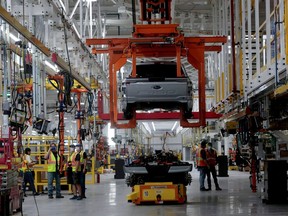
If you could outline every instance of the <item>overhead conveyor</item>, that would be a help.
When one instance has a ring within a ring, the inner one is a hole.
[[[108,38],[100,39],[96,38],[86,39],[86,44],[92,47],[92,54],[99,54],[107,53],[109,56],[109,79],[110,85],[109,89],[110,111],[110,119],[112,127],[121,128],[132,128],[136,127],[136,111],[134,110],[133,118],[127,123],[122,124],[118,122],[118,108],[117,81],[116,74],[122,66],[126,64],[128,58],[132,58],[132,72],[131,77],[136,77],[136,59],[143,57],[147,58],[160,57],[172,57],[176,58],[177,68],[177,76],[181,77],[181,58],[186,58],[191,65],[198,70],[199,117],[197,122],[189,122],[187,118],[183,115],[183,111],[181,108],[180,123],[181,127],[198,127],[206,125],[206,108],[205,85],[206,81],[205,68],[205,60],[204,58],[205,52],[221,52],[221,45],[227,42],[226,36],[200,37],[185,37],[179,28],[179,24],[171,24],[171,0],[166,1],[162,0],[156,1],[143,0],[141,3],[141,20],[143,24],[135,24],[132,38]],[[161,17],[154,17],[155,10]],[[146,117],[149,118],[149,112]]]

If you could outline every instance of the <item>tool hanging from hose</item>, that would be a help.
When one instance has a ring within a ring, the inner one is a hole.
[[[251,176],[249,177],[250,183],[250,185],[252,192],[257,192],[257,181],[259,182],[261,179],[259,164],[259,160],[258,160],[256,155],[255,148],[258,144],[258,138],[256,134],[258,132],[262,130],[262,127],[261,120],[258,115],[257,112],[253,112],[250,107],[246,107],[246,114],[244,118],[239,121],[239,132],[238,134],[240,143],[243,145],[249,145],[251,153],[251,154],[250,158],[246,159],[241,155],[239,142],[238,142],[236,153],[236,162],[237,166],[244,167],[249,166],[251,171],[250,170]]]

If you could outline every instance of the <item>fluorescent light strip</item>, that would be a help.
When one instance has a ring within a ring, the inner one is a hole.
[[[78,0],[75,5],[72,11],[70,17],[69,15],[70,20],[73,16],[80,2],[80,0]]]
[[[154,131],[156,131],[155,127],[154,122],[152,122],[152,126]]]
[[[172,132],[174,130],[177,124],[177,122],[176,120],[171,130]]]
[[[142,123],[145,128],[147,131],[148,132],[151,134],[151,131],[149,125],[148,127],[148,123],[144,122]]]
[[[75,25],[74,23],[73,25],[72,25],[79,39],[81,39],[80,34],[78,30]]]
[[[20,41],[20,39],[11,33],[9,33],[10,38],[15,41]]]
[[[45,65],[49,67],[56,72],[58,72],[58,71],[57,67],[53,65],[49,62],[45,60]]]
[[[62,0],[58,0],[60,3],[64,11],[66,12],[66,9],[64,3],[63,4]]]

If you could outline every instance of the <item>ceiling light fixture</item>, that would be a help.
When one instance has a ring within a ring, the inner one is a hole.
[[[45,61],[45,65],[49,67],[56,72],[58,72],[59,71],[57,67],[46,60]]]
[[[20,41],[20,39],[11,33],[9,33],[10,38],[16,42],[16,41]]]
[[[66,8],[63,2],[61,1],[63,0],[59,0],[59,2],[64,11],[66,12]]]
[[[151,131],[149,126],[148,123],[144,122],[142,123],[145,129],[151,134]]]
[[[152,123],[152,127],[155,132],[156,130],[154,123],[153,121]]]
[[[171,130],[171,131],[175,131],[174,130],[177,124],[177,122],[176,120]]]

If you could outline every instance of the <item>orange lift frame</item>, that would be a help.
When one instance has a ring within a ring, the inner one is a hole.
[[[180,125],[183,127],[198,127],[206,125],[206,109],[205,84],[206,80],[205,69],[205,52],[219,52],[222,50],[221,45],[227,42],[227,36],[199,37],[184,37],[184,35],[179,29],[179,24],[163,24],[165,20],[171,22],[170,9],[172,0],[159,0],[158,2],[147,0],[140,0],[141,8],[142,21],[147,21],[147,13],[151,13],[151,8],[160,8],[161,15],[164,9],[162,6],[168,7],[169,15],[165,15],[166,19],[149,19],[147,24],[137,24],[133,26],[135,30],[131,38],[122,38],[86,39],[86,45],[92,46],[92,54],[99,54],[107,53],[109,56],[109,80],[110,84],[109,89],[110,94],[109,97],[111,127],[120,128],[132,128],[136,127],[136,114],[134,113],[133,118],[127,123],[122,124],[118,123],[117,96],[117,79],[116,74],[127,61],[128,58],[132,58],[132,72],[131,77],[136,77],[136,58],[169,57],[176,57],[177,69],[177,76],[181,77],[181,58],[186,57],[189,63],[198,70],[198,83],[199,105],[199,117],[198,122],[189,122],[182,114],[183,111],[181,109]],[[143,4],[147,9],[143,12]],[[149,114],[147,114],[147,119],[149,119]],[[168,2],[168,6],[164,4]],[[157,24],[149,24],[153,22]],[[150,14],[148,17],[152,17]]]

